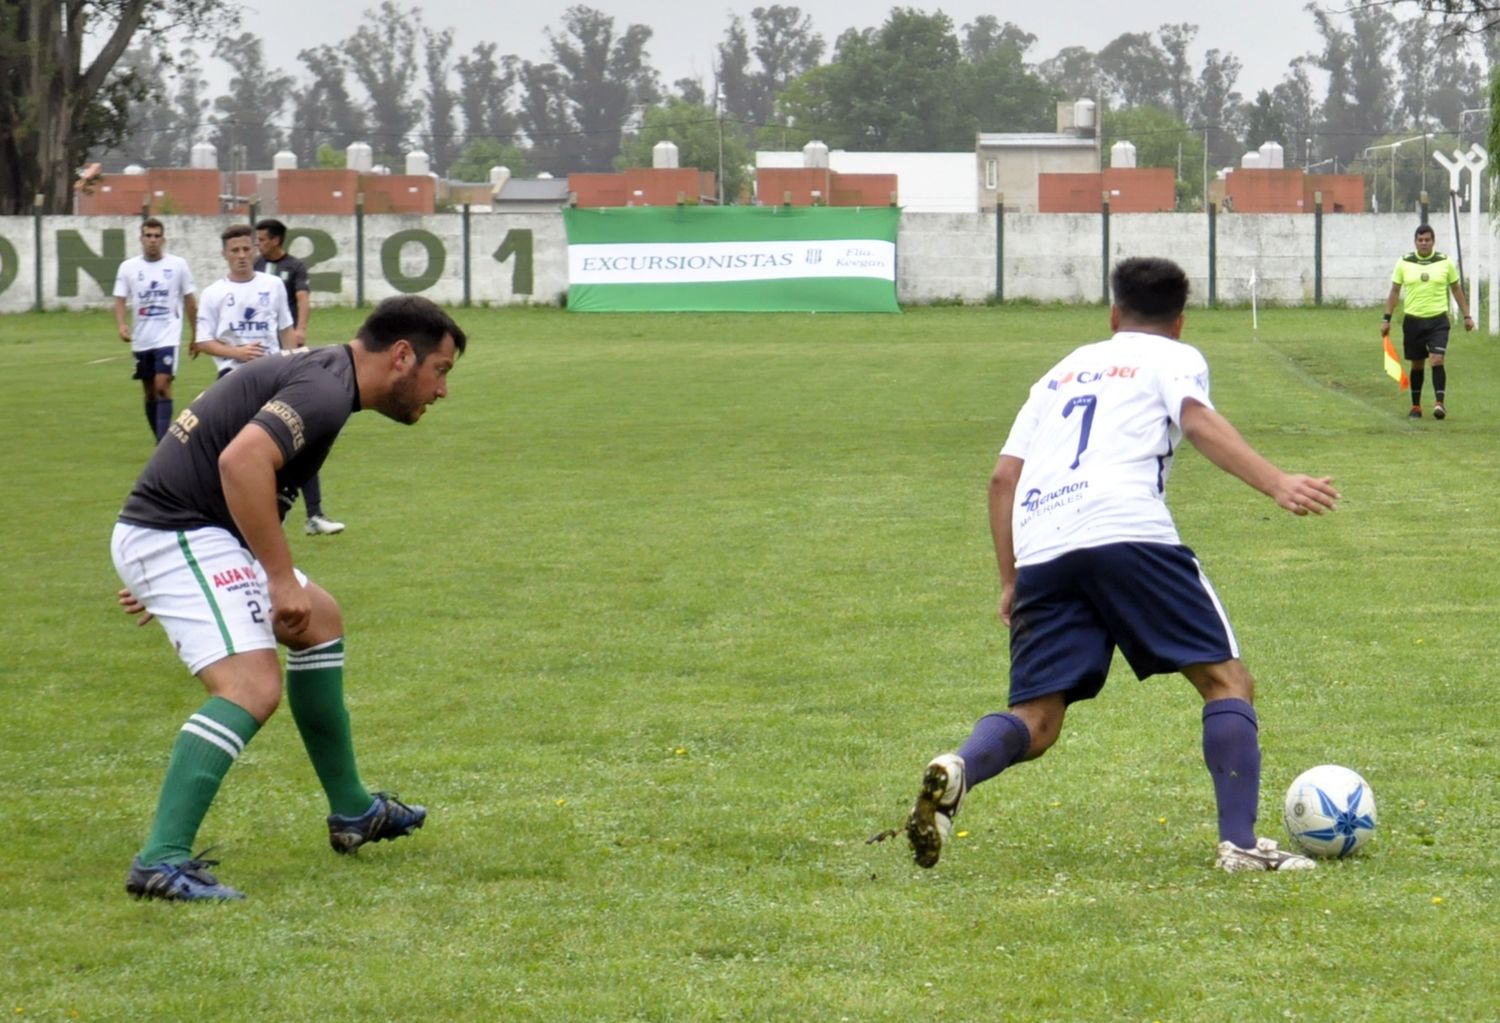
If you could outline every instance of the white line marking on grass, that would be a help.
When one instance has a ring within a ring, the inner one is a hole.
[[[90,361],[85,365],[93,365],[122,360],[125,356],[112,356]]]

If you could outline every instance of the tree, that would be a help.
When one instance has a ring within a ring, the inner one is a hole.
[[[1083,46],[1071,46],[1064,48],[1051,58],[1041,62],[1037,67],[1037,73],[1047,84],[1064,97],[1077,99],[1101,96],[1105,88],[1104,78],[1097,65],[1095,55]]]
[[[419,66],[416,55],[416,45],[423,28],[420,10],[404,11],[392,0],[383,0],[379,8],[366,11],[364,23],[340,46],[348,68],[360,82],[370,100],[371,142],[376,159],[385,164],[396,164],[407,147],[421,118],[422,104],[414,88]]]
[[[1109,85],[1109,95],[1125,107],[1148,105],[1166,107],[1172,82],[1171,64],[1167,53],[1156,45],[1148,33],[1126,33],[1116,37],[1096,54],[1096,65]]]
[[[508,168],[514,177],[529,177],[530,169],[525,153],[515,144],[485,137],[476,137],[467,142],[449,169],[448,177],[456,181],[473,182],[489,181],[490,168],[501,166]]]
[[[825,49],[823,38],[813,31],[810,17],[804,15],[799,7],[773,4],[769,6],[752,8],[751,14],[756,40],[753,49],[759,68],[754,77],[755,103],[749,118],[760,125],[773,119],[776,98],[795,79],[818,64]]]
[[[1305,169],[1318,164],[1327,158],[1314,156],[1313,141],[1321,116],[1321,110],[1316,100],[1307,67],[1307,58],[1297,58],[1290,62],[1290,72],[1271,90],[1279,121],[1288,135],[1286,157],[1294,163],[1299,156]]]
[[[456,150],[454,118],[458,97],[449,84],[449,55],[452,49],[453,30],[447,29],[438,32],[424,29],[424,65],[428,85],[424,95],[427,111],[427,151],[431,159],[431,166],[440,170],[447,170]]]
[[[1284,151],[1290,150],[1288,134],[1272,92],[1263,89],[1258,92],[1247,113],[1244,146],[1247,151],[1256,150],[1265,142],[1272,141],[1283,146]]]
[[[173,161],[178,126],[164,68],[151,47],[134,44],[122,57],[119,66],[137,82],[142,91],[142,100],[131,107],[125,137],[121,145],[109,151],[89,153],[90,159],[102,161],[114,169],[132,163],[148,166],[180,166],[184,161]]]
[[[620,169],[652,166],[655,144],[669,140],[678,146],[680,166],[717,172],[719,164],[719,124],[714,110],[706,106],[690,104],[678,98],[672,97],[645,112],[640,131],[625,142],[616,164]],[[723,137],[723,190],[727,202],[739,196],[747,183],[754,158],[748,146],[734,133],[726,132]]]
[[[211,140],[233,169],[266,168],[271,166],[273,154],[282,146],[282,135],[277,125],[292,88],[293,78],[265,68],[261,40],[251,32],[244,32],[236,37],[220,39],[213,54],[229,64],[233,73],[229,83],[230,92],[214,99],[215,118],[210,119],[215,128]]]
[[[962,46],[964,58],[971,63],[978,63],[1001,50],[1010,50],[1023,60],[1026,53],[1036,42],[1036,36],[1023,30],[1011,22],[1000,23],[994,15],[981,15],[973,22],[965,25]]]
[[[950,18],[941,12],[929,14],[909,8],[895,8],[879,30],[847,31],[839,38],[833,63],[798,80],[809,88],[788,92],[801,109],[784,104],[784,112],[796,117],[798,125],[820,130],[830,147],[867,150],[972,150],[974,125],[953,99],[962,70],[961,52]]]
[[[1136,147],[1136,166],[1141,167],[1169,167],[1174,169],[1179,208],[1191,209],[1201,205],[1203,194],[1203,137],[1169,111],[1157,107],[1144,106],[1117,110],[1106,108],[1101,119],[1101,141],[1106,152],[1111,152],[1115,141],[1128,141]]]
[[[302,166],[322,166],[321,150],[325,145],[342,153],[354,141],[366,141],[369,136],[368,118],[364,109],[351,95],[346,79],[346,69],[342,52],[333,46],[323,45],[299,52],[298,57],[311,76],[311,81],[295,93],[293,99],[294,118],[289,144]]]
[[[750,51],[748,38],[743,21],[736,15],[732,15],[723,41],[717,46],[718,60],[716,71],[717,90],[722,109],[729,116],[742,121],[757,120],[758,95],[755,81],[750,66]]]
[[[630,24],[620,36],[614,35],[614,19],[592,8],[578,4],[565,11],[561,33],[547,32],[570,124],[577,129],[571,145],[563,147],[570,159],[567,170],[607,171],[619,151],[622,128],[637,107],[653,104],[659,97],[656,71],[649,65],[646,47],[652,33],[648,27]]]
[[[1196,118],[1206,133],[1210,160],[1220,166],[1230,166],[1235,164],[1240,153],[1240,143],[1238,137],[1239,106],[1243,97],[1233,88],[1241,69],[1240,61],[1231,54],[1223,53],[1217,49],[1210,49],[1205,55],[1204,65],[1198,79]]]
[[[517,60],[512,56],[496,60],[497,46],[492,43],[479,43],[469,54],[458,58],[456,68],[460,83],[459,102],[466,143],[480,138],[499,141],[512,141],[519,128],[519,122],[509,105],[509,96],[518,79]]]
[[[1322,105],[1323,121],[1321,128],[1326,150],[1346,165],[1391,123],[1393,93],[1387,69],[1387,54],[1394,31],[1394,20],[1387,10],[1372,8],[1357,10],[1351,15],[1351,29],[1341,28],[1317,3],[1309,3],[1306,9],[1312,14],[1323,41],[1322,52],[1311,55],[1312,62],[1328,74],[1328,93]]]
[[[131,104],[144,98],[131,74],[116,67],[137,33],[161,34],[182,27],[200,38],[236,23],[237,9],[209,0],[0,0],[0,215],[31,212],[34,196],[40,195],[44,212],[69,211],[75,172],[88,152],[120,146],[128,129]]]
[[[577,147],[577,135],[564,93],[565,83],[563,72],[555,65],[522,62],[519,73],[522,88],[519,113],[521,126],[530,144],[528,159],[537,170],[556,174],[567,173]]]
[[[1164,24],[1157,31],[1165,57],[1168,79],[1167,92],[1170,108],[1179,120],[1187,121],[1196,101],[1196,89],[1187,50],[1198,31],[1198,26],[1186,23]]]

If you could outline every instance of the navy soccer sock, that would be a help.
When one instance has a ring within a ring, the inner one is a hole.
[[[1432,366],[1432,380],[1436,403],[1440,404],[1444,401],[1446,386],[1446,369],[1445,365]]]
[[[305,502],[307,518],[311,518],[322,515],[321,488],[318,476],[315,474],[303,484],[302,493]]]
[[[1410,369],[1409,380],[1412,406],[1420,406],[1425,374],[1425,367]]]
[[[171,398],[157,400],[154,404],[154,418],[153,427],[156,438],[159,442],[167,433],[173,420],[174,403]]]
[[[977,722],[970,736],[958,751],[965,764],[965,788],[970,789],[982,782],[994,777],[1024,757],[1031,744],[1031,736],[1028,728],[1021,719],[1010,713],[988,714]]]
[[[156,407],[158,403],[156,399],[146,399],[144,402],[144,410],[149,429],[159,438],[156,425],[157,421],[156,412]]]
[[[1253,707],[1245,701],[1237,699],[1220,699],[1205,704],[1203,711],[1203,755],[1214,785],[1218,812],[1219,839],[1231,841],[1240,848],[1253,848],[1256,842],[1254,827],[1259,796],[1261,757],[1258,741],[1258,720]]]

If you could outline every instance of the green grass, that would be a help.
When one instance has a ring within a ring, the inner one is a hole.
[[[353,419],[323,474],[328,511],[351,525],[342,537],[291,539],[300,565],[341,599],[348,625],[350,697],[366,781],[430,806],[431,824],[415,838],[339,859],[326,848],[323,802],[287,715],[278,713],[234,768],[201,834],[250,901],[229,907],[137,904],[122,893],[177,727],[203,698],[154,627],[137,631],[115,608],[106,536],[149,447],[138,389],[106,313],[0,318],[0,368],[9,386],[0,563],[5,700],[0,726],[1,1013],[18,1019],[725,1020],[1476,1020],[1500,1005],[1495,657],[1500,342],[1475,334],[1453,342],[1450,420],[1412,423],[1380,366],[1371,311],[1265,310],[1257,337],[1246,311],[1192,312],[1188,332],[1214,366],[1215,402],[1275,462],[1335,477],[1346,499],[1336,516],[1299,520],[1185,451],[1171,486],[1177,521],[1225,599],[1259,688],[1265,767],[1261,830],[1279,836],[1280,792],[1303,767],[1334,760],[1364,772],[1379,797],[1380,833],[1369,855],[1303,876],[1228,876],[1212,871],[1213,793],[1200,758],[1198,698],[1177,676],[1137,682],[1121,663],[1100,700],[1076,707],[1055,750],[973,792],[960,823],[966,834],[934,872],[915,870],[902,846],[863,843],[903,816],[926,758],[961,742],[975,718],[1004,704],[1006,658],[983,503],[989,469],[1029,383],[1071,346],[1102,333],[1102,308],[1018,307],[914,310],[901,316],[583,316],[542,309],[467,311],[472,347],[451,378],[452,395],[409,431],[371,414]],[[320,310],[314,341],[347,337],[356,314]],[[210,380],[203,359],[178,380],[179,404]]]

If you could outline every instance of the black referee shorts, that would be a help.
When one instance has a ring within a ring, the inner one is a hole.
[[[1429,355],[1444,355],[1448,344],[1450,327],[1450,322],[1446,314],[1433,317],[1416,317],[1408,315],[1403,318],[1402,325],[1404,354],[1407,360],[1415,361],[1427,359]]]

